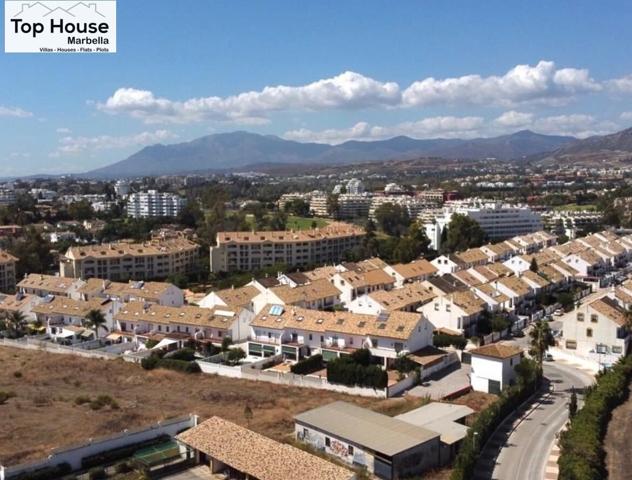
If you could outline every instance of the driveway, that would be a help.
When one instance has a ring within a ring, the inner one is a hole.
[[[470,378],[471,366],[466,364],[461,364],[459,368],[454,368],[446,373],[441,372],[423,381],[421,385],[415,387],[408,391],[408,394],[417,397],[429,397],[434,400],[439,400],[453,393],[470,386]]]

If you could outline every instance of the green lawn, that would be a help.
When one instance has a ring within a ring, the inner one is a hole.
[[[578,211],[582,211],[586,210],[591,211],[597,210],[597,206],[593,204],[577,205],[579,204],[572,203],[555,207],[555,210],[563,210]]]
[[[288,216],[288,219],[286,223],[286,229],[291,230],[291,229],[298,230],[304,230],[313,228],[314,221],[317,228],[321,228],[325,226],[329,223],[328,220],[321,218],[299,217],[295,216]]]

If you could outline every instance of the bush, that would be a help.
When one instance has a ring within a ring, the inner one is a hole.
[[[157,367],[160,360],[160,358],[153,354],[150,356],[142,359],[141,361],[141,365],[143,369],[147,370],[151,370]]]
[[[464,350],[467,344],[467,339],[463,336],[452,335],[439,333],[433,335],[433,345],[438,348],[443,348],[451,346],[455,348],[460,350]]]
[[[535,392],[539,384],[539,378],[537,374],[537,367],[534,361],[529,359],[525,359],[515,368],[518,375],[517,384],[504,390],[496,401],[480,413],[469,429],[454,462],[450,480],[467,480],[474,477],[477,462],[481,450],[493,432],[508,415],[515,411],[518,406],[528,399],[531,394]]]
[[[408,373],[417,369],[420,367],[419,364],[416,363],[407,356],[405,355],[401,355],[396,358],[393,365],[394,369],[401,373]]]
[[[226,360],[229,365],[234,365],[238,364],[240,360],[241,360],[247,356],[245,351],[243,349],[239,348],[233,348],[235,349],[230,349],[226,355]]]
[[[365,365],[356,362],[353,356],[344,356],[339,358],[332,360],[327,363],[327,377],[329,382],[351,386],[370,387],[368,388],[382,389],[386,388],[388,383],[388,377],[387,372],[377,365]],[[360,358],[364,359],[364,355]]]
[[[86,396],[79,396],[75,398],[74,403],[77,405],[82,405],[88,403],[92,402],[91,401],[90,397]]]
[[[167,358],[171,359],[187,361],[193,361],[195,358],[195,350],[191,348],[181,348],[183,349],[176,350],[172,352],[165,354],[163,358]]]
[[[22,378],[23,374],[19,371],[15,371],[13,374],[15,378]]]
[[[107,477],[106,473],[104,468],[100,467],[95,467],[88,472],[88,480],[99,480],[106,479]]]
[[[565,480],[607,478],[607,472],[605,464],[605,453],[603,449],[603,441],[613,409],[625,401],[629,393],[628,386],[632,378],[632,357],[628,356],[621,359],[608,371],[599,375],[596,384],[588,389],[584,401],[584,406],[573,418],[568,429],[562,433],[560,441],[561,454],[558,460],[559,468],[559,480]]]
[[[290,367],[291,372],[295,374],[302,375],[308,374],[323,368],[323,362],[322,355],[317,354],[301,360]]]
[[[141,360],[141,365],[143,369],[150,370],[157,368],[162,368],[174,370],[186,373],[197,373],[202,371],[196,361],[188,361],[171,358],[161,358],[157,355],[153,354],[151,356]]]
[[[1,405],[5,404],[7,400],[11,398],[16,396],[17,395],[13,392],[9,391],[0,391],[0,405]]]

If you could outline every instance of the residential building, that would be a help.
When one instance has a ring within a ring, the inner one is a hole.
[[[346,219],[350,220],[360,218],[364,218],[368,217],[373,198],[370,193],[347,193],[338,195],[338,207],[337,218],[345,220]]]
[[[3,250],[0,250],[0,292],[7,293],[14,293],[16,286],[16,264],[18,259],[9,253]]]
[[[470,381],[473,390],[487,393],[500,394],[503,389],[515,383],[516,375],[515,368],[520,362],[523,356],[523,352],[521,348],[516,346],[499,343],[494,343],[471,350],[468,352],[471,356],[471,368]]]
[[[209,467],[209,478],[233,478],[267,480],[338,480],[353,480],[357,477],[353,472],[288,444],[278,442],[221,418],[215,416],[175,436],[178,442],[194,452],[194,456],[199,463]]]
[[[593,229],[595,225],[600,225],[603,221],[603,213],[598,211],[584,210],[577,211],[575,210],[556,210],[542,213],[542,219],[544,223],[544,227],[548,230],[558,235],[565,235],[568,239],[573,239],[580,235],[587,230]]]
[[[79,299],[79,290],[84,284],[83,280],[40,274],[29,274],[22,279],[17,285],[19,291],[25,294],[29,294],[36,295],[40,297],[52,296],[73,297]]]
[[[454,214],[466,215],[480,224],[486,235],[491,240],[502,240],[521,235],[539,231],[543,229],[542,222],[538,213],[534,212],[527,206],[473,199],[473,200],[454,201],[446,203],[440,215],[435,216],[434,220],[425,224],[426,233],[431,242],[430,247],[438,251],[441,246],[441,237],[444,229],[450,222]]]
[[[368,348],[374,358],[378,360],[386,367],[390,366],[400,354],[414,352],[432,344],[432,325],[421,314],[399,311],[383,312],[379,315],[367,315],[341,311],[337,312],[319,311],[297,307],[285,307],[277,305],[268,305],[260,311],[251,323],[251,335],[248,347],[249,355],[266,356],[281,354],[287,359],[296,361],[303,357],[321,353],[326,361],[362,348]]]
[[[437,273],[437,268],[425,259],[420,259],[404,264],[387,265],[383,268],[388,274],[392,275],[395,280],[395,287],[401,287],[407,283],[424,281],[431,276]]]
[[[379,290],[359,296],[346,305],[348,310],[355,313],[378,315],[383,312],[398,310],[413,312],[426,303],[432,300],[437,295],[419,283],[408,283],[399,288],[388,290]]]
[[[184,305],[184,294],[182,290],[171,283],[161,282],[132,281],[125,283],[113,282],[109,280],[103,280],[96,278],[91,278],[86,281],[84,285],[79,288],[78,292],[81,299],[88,300],[95,298],[103,298],[116,299],[123,303],[134,301],[140,301],[148,303],[155,303],[160,305],[178,307]]]
[[[567,352],[585,359],[592,361],[600,367],[612,365],[619,358],[628,352],[630,340],[630,333],[627,320],[627,310],[622,307],[615,297],[605,296],[594,301],[582,304],[563,318],[563,331],[562,346]]]
[[[438,295],[430,302],[423,305],[418,309],[432,324],[435,329],[440,329],[442,328],[470,335],[475,335],[478,320],[485,309],[485,302],[470,290],[461,290],[445,295]]]
[[[198,245],[184,238],[174,238],[172,239],[154,239],[150,241],[141,243],[129,243],[123,242],[108,244],[70,247],[64,256],[60,257],[60,273],[62,277],[70,277],[87,279],[96,277],[116,281],[162,279],[172,275],[193,273],[198,267],[199,249]]]
[[[126,180],[119,180],[115,183],[114,188],[114,190],[117,197],[121,198],[122,197],[126,197],[130,192],[131,187],[129,182]]]
[[[198,305],[203,308],[217,309],[228,308],[228,309],[245,308],[254,312],[254,300],[261,291],[251,284],[240,288],[232,288],[211,292],[198,302]]]
[[[250,271],[281,264],[296,267],[301,267],[338,262],[343,258],[344,253],[358,246],[366,233],[361,228],[353,225],[335,222],[319,229],[296,231],[226,232],[217,233],[216,246],[210,247],[211,272],[234,271]]]
[[[347,183],[346,187],[347,193],[351,194],[355,194],[355,195],[364,193],[365,189],[364,185],[361,180],[356,178],[351,178]]]
[[[252,301],[255,313],[259,313],[267,304],[282,305],[292,305],[317,310],[326,309],[330,309],[340,304],[340,299],[341,291],[331,282],[326,279],[320,279],[301,284],[282,284],[272,287],[266,289],[257,295]]]
[[[186,203],[185,199],[173,193],[159,192],[155,190],[150,190],[146,192],[133,193],[128,196],[126,208],[127,215],[134,218],[177,217],[184,207]]]
[[[0,206],[5,206],[14,204],[16,201],[16,195],[15,190],[11,189],[1,188],[0,191]]]
[[[345,402],[338,401],[295,415],[295,434],[297,439],[317,449],[334,456],[351,465],[359,465],[365,467],[369,473],[381,479],[390,480],[420,476],[423,472],[440,465],[440,433]]]
[[[19,312],[23,314],[27,321],[32,322],[36,321],[36,316],[32,309],[41,302],[42,298],[35,295],[25,294],[19,292],[13,295],[6,295],[0,294],[0,318],[3,313],[10,313]]]
[[[387,290],[393,288],[395,284],[395,279],[381,268],[377,268],[368,271],[358,270],[351,270],[336,273],[331,280],[333,284],[340,292],[340,298],[343,304],[348,304],[359,296],[379,290]]]
[[[183,342],[190,339],[205,341],[220,345],[225,337],[229,337],[235,342],[247,340],[249,332],[249,324],[253,317],[252,312],[246,309],[231,311],[224,309],[210,309],[187,305],[179,307],[170,307],[140,302],[131,302],[122,306],[114,318],[116,325],[116,334],[132,339],[139,338],[144,340],[151,339],[162,339],[167,338],[173,341]]]

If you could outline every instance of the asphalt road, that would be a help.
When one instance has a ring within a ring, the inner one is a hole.
[[[544,376],[550,383],[551,391],[542,393],[535,401],[504,424],[490,440],[481,455],[475,479],[514,480],[543,480],[548,456],[556,436],[566,421],[568,414],[568,404],[572,387],[577,390],[592,383],[594,378],[588,373],[560,362],[547,362],[544,367]]]

